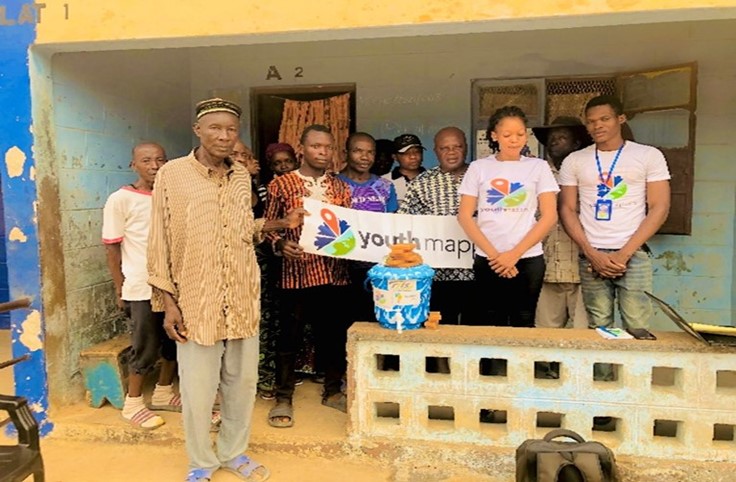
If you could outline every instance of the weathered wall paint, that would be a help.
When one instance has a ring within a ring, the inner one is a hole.
[[[0,26],[0,64],[3,69],[0,78],[0,104],[3,108],[3,114],[0,118],[0,153],[4,154],[5,160],[1,174],[5,221],[7,241],[7,267],[11,299],[27,297],[32,300],[31,310],[17,310],[11,313],[12,347],[13,356],[29,355],[30,359],[14,366],[16,393],[28,399],[39,421],[41,433],[46,434],[53,428],[47,417],[48,404],[43,322],[40,313],[42,309],[37,228],[34,219],[34,203],[36,199],[36,185],[29,177],[30,167],[33,163],[31,125],[31,96],[28,60],[28,50],[35,38],[34,23],[29,22],[21,24]],[[16,0],[3,1],[5,16],[19,15],[22,9],[23,2]]]
[[[214,5],[203,0],[180,2],[169,0],[158,1],[154,10],[150,2],[139,0],[116,2],[47,0],[42,22],[38,26],[38,44],[119,40],[128,40],[247,35],[286,32],[378,27],[469,22],[591,15],[634,12],[660,12],[670,10],[736,6],[733,0],[694,1],[690,0],[596,0],[527,2],[516,0],[502,0],[491,2],[472,2],[437,0],[378,0],[361,4],[339,0],[326,0],[315,5],[293,0],[275,0],[267,2],[252,0],[228,0]]]
[[[116,307],[113,287],[106,264],[105,249],[101,242],[102,208],[110,193],[136,179],[129,166],[132,146],[145,139],[160,142],[171,158],[184,154],[190,147],[190,105],[176,100],[190,98],[188,58],[181,53],[170,53],[164,57],[138,51],[107,54],[72,55],[58,54],[49,60],[39,55],[38,64],[49,61],[45,68],[51,75],[38,75],[34,128],[41,139],[38,156],[41,210],[49,243],[44,243],[42,255],[46,285],[51,288],[44,290],[44,303],[55,312],[47,321],[52,344],[49,348],[52,401],[64,404],[80,400],[83,395],[82,377],[79,362],[79,352],[90,345],[109,338],[123,329],[121,315]]]

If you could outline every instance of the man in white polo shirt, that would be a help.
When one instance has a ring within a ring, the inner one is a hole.
[[[585,124],[595,144],[570,154],[563,162],[559,179],[561,190],[559,207],[561,220],[567,233],[580,248],[582,254],[580,262],[581,286],[585,305],[592,327],[613,325],[614,301],[617,300],[625,328],[647,328],[652,314],[651,304],[644,292],[652,290],[652,264],[646,242],[657,232],[668,216],[670,204],[670,176],[665,158],[659,149],[622,138],[622,126],[626,120],[621,102],[616,97],[600,96],[589,100],[585,110]]]

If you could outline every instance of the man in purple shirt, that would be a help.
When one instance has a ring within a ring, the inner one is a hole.
[[[371,173],[370,170],[375,161],[376,145],[374,138],[369,134],[362,132],[356,132],[349,136],[346,143],[347,158],[347,167],[337,176],[349,185],[351,193],[351,208],[359,210],[377,212],[395,212],[398,208],[398,202],[395,188],[391,181]],[[350,261],[349,268],[352,288],[356,302],[354,304],[355,311],[352,320],[357,321],[366,321],[374,319],[372,298],[371,293],[364,288],[364,283],[368,272],[373,263]]]

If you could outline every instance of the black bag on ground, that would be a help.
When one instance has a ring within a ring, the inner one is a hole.
[[[516,482],[620,482],[616,467],[613,452],[601,443],[592,441],[587,442],[577,433],[569,430],[559,429],[548,432],[542,440],[534,439],[527,440],[518,447],[516,453]],[[559,437],[566,437],[575,441],[553,441]]]

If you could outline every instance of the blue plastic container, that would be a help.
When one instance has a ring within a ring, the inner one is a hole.
[[[377,264],[368,271],[368,277],[373,287],[373,293],[375,312],[376,317],[381,326],[399,331],[417,329],[427,320],[429,313],[429,303],[431,292],[431,287],[434,271],[430,266],[424,264],[408,268],[389,267]]]

